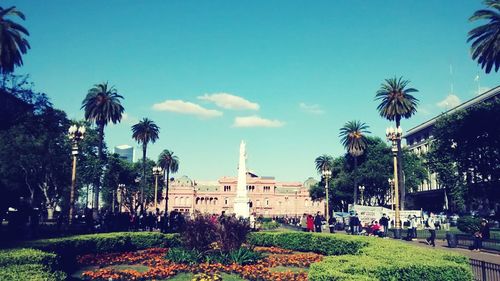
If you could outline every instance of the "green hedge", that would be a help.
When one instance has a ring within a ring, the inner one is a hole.
[[[0,267],[0,280],[12,280],[45,281],[59,281],[66,280],[66,273],[59,271],[50,271],[44,266],[40,264],[23,264],[21,265],[13,265]]]
[[[24,246],[58,254],[62,257],[69,256],[73,256],[90,253],[116,252],[125,251],[132,251],[155,247],[169,247],[179,244],[179,239],[177,234],[165,234],[154,232],[115,232],[117,233],[94,234],[73,236],[60,238],[37,240],[25,243]]]
[[[63,272],[57,270],[58,266],[58,258],[56,254],[43,252],[43,251],[32,249],[21,248],[21,249],[0,250],[0,280],[45,280],[50,281],[65,280],[66,276]]]
[[[370,237],[339,235],[293,232],[285,232],[277,233],[261,232],[250,234],[249,243],[259,246],[278,246],[293,250],[314,252],[329,255],[321,262],[312,264],[308,274],[309,280],[328,281],[338,280],[347,281],[366,281],[370,280],[389,281],[395,280],[458,281],[471,281],[473,275],[467,258],[451,252],[420,247],[393,240]]]
[[[326,255],[336,255],[357,254],[360,249],[368,245],[368,242],[362,237],[355,237],[343,235],[339,235],[299,232],[255,232],[250,234],[248,238],[248,243],[258,246],[277,246],[286,249],[310,252],[314,252]]]

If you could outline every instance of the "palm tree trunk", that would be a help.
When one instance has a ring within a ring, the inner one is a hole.
[[[93,212],[95,217],[97,217],[99,210],[99,196],[100,188],[102,183],[103,169],[103,161],[104,163],[103,155],[104,133],[104,125],[106,125],[102,122],[99,122],[98,127],[98,151],[99,167],[98,171],[99,171],[96,179],[96,183],[94,186],[94,193]]]
[[[358,164],[357,162],[357,158],[358,157],[354,156],[354,182],[353,199],[353,204],[356,204],[357,202],[357,201],[358,193],[357,195],[358,188],[357,169]]]
[[[403,210],[405,209],[405,200],[406,190],[403,172],[404,174],[403,167],[402,151],[401,144],[401,140],[400,138],[397,142],[397,158],[398,162],[397,166],[398,174],[398,180],[400,195],[400,209]],[[400,128],[400,117],[396,119],[396,128]]]
[[[165,215],[167,215],[168,207],[168,199],[169,183],[169,179],[170,165],[167,165],[166,170],[166,175],[165,182],[166,180],[165,188],[166,186],[165,203]]]

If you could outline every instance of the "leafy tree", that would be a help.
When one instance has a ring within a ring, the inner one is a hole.
[[[475,12],[469,19],[470,21],[487,20],[488,22],[469,31],[467,42],[471,42],[472,40],[471,49],[472,59],[477,61],[485,71],[488,74],[494,66],[497,73],[500,66],[500,0],[485,0],[484,3],[489,9],[482,9]]]
[[[124,109],[120,101],[124,97],[117,93],[117,91],[113,86],[109,87],[107,82],[98,84],[89,90],[87,95],[83,101],[81,108],[85,110],[85,119],[96,124],[98,131],[99,138],[98,155],[99,160],[104,164],[104,127],[110,122],[115,124],[120,122],[124,111]],[[99,189],[101,184],[100,182],[94,186],[94,212],[97,212],[99,207]],[[101,175],[99,175],[98,179],[101,179]]]
[[[390,121],[395,121],[396,124],[396,128],[400,127],[400,122],[402,118],[408,119],[417,112],[418,99],[414,97],[411,93],[418,92],[418,90],[414,88],[407,88],[410,81],[394,77],[395,78],[386,79],[376,94],[375,99],[380,101],[380,104],[376,107],[380,115]],[[404,209],[405,203],[405,189],[402,172],[401,140],[397,141],[398,152],[397,156],[398,160],[398,180],[401,184],[401,205],[400,203],[401,209]]]
[[[141,193],[141,201],[144,201],[143,189],[145,184],[146,176],[146,156],[148,143],[155,143],[159,136],[159,127],[151,120],[147,118],[143,118],[140,122],[132,126],[132,137],[140,144],[142,144],[143,156],[143,185]]]
[[[446,188],[454,207],[458,210],[462,210],[466,207],[471,210],[478,209],[486,214],[499,203],[500,193],[498,186],[500,182],[500,128],[496,124],[500,124],[500,99],[495,99],[440,117],[436,123],[433,133],[434,137],[428,157],[431,170],[437,173],[439,184]]]
[[[179,165],[179,160],[177,156],[171,151],[165,148],[159,156],[158,161],[158,165],[163,168],[164,173],[164,177],[166,185],[165,211],[166,213],[168,210],[168,197],[169,187],[170,177],[170,173],[175,173],[178,171]]]
[[[360,121],[355,120],[353,121],[348,121],[340,130],[340,134],[341,142],[344,147],[347,151],[354,159],[354,172],[356,173],[357,168],[357,164],[358,157],[362,155],[367,146],[366,141],[366,134],[371,132],[368,131],[369,126],[364,123]],[[357,178],[356,174],[354,178],[353,198],[353,202],[357,203],[357,193],[358,185]]]
[[[8,18],[11,17],[17,17],[25,21],[25,15],[14,6],[6,9],[0,7],[0,72],[3,74],[12,73],[15,67],[23,65],[22,55],[26,54],[28,49],[30,49],[30,45],[26,38],[29,34],[28,30],[21,25]]]

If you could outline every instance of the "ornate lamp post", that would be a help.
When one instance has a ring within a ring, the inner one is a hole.
[[[327,169],[323,169],[322,171],[322,175],[325,179],[325,183],[326,201],[326,211],[325,218],[328,224],[329,216],[329,198],[328,185],[328,181],[332,174],[331,170]]]
[[[78,152],[78,143],[83,139],[86,129],[84,125],[79,127],[76,125],[71,125],[68,131],[68,136],[71,141],[72,145],[72,155],[73,159],[72,168],[72,179],[71,184],[70,197],[69,216],[68,221],[70,225],[73,223],[74,203],[74,199],[76,179],[76,164]]]
[[[155,177],[155,188],[154,199],[155,211],[156,213],[157,205],[157,197],[158,181],[158,177],[162,175],[163,170],[161,167],[157,166],[153,167],[153,174]]]
[[[120,213],[122,209],[123,195],[125,188],[125,184],[119,184],[118,187],[117,194],[118,208],[118,212]]]
[[[394,192],[393,190],[394,186],[394,182],[392,178],[390,178],[389,177],[388,182],[390,186],[390,194],[391,206],[391,210],[394,210]]]
[[[358,188],[361,194],[361,205],[364,205],[364,195],[365,187],[364,185],[360,185],[359,187],[358,185]]]
[[[399,205],[399,196],[398,181],[397,158],[398,149],[397,144],[401,139],[402,135],[402,131],[401,126],[395,129],[391,126],[390,128],[387,128],[386,133],[387,139],[392,142],[392,151],[394,162],[394,190],[395,212],[395,227],[394,238],[399,239],[401,238],[401,225]]]

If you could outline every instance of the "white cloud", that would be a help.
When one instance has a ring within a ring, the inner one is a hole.
[[[259,110],[260,107],[258,103],[251,102],[241,97],[226,93],[216,93],[212,94],[207,94],[198,97],[198,99],[213,102],[218,106],[225,109],[229,109],[238,110],[238,109]]]
[[[122,123],[123,123],[131,125],[135,124],[139,122],[138,118],[132,116],[125,112],[125,113],[122,114]]]
[[[458,96],[454,95],[455,94],[450,94],[443,100],[437,103],[437,106],[442,108],[449,109],[453,108],[461,104],[461,101]]]
[[[154,104],[152,108],[157,111],[168,111],[182,114],[193,115],[197,116],[201,118],[208,118],[219,117],[223,115],[223,113],[217,110],[207,109],[197,104],[180,100],[166,100],[163,102]]]
[[[323,114],[325,113],[324,110],[322,110],[318,104],[315,104],[309,105],[305,103],[301,102],[300,104],[299,102],[299,106],[302,111],[314,114]]]
[[[280,127],[284,126],[285,123],[281,121],[277,120],[273,120],[262,118],[256,115],[252,115],[254,116],[240,117],[236,117],[233,124],[233,127]]]
[[[482,94],[491,89],[491,87],[486,87],[482,86],[478,89],[474,89],[476,90],[472,91],[472,94],[476,96],[480,94]]]

